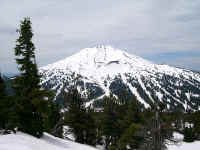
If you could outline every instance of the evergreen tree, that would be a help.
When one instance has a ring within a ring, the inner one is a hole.
[[[62,138],[62,132],[63,128],[62,130],[63,120],[63,115],[60,111],[60,109],[61,109],[59,105],[52,101],[49,101],[48,104],[48,109],[47,109],[44,121],[44,125],[45,131],[46,132],[50,133],[55,136],[58,137]]]
[[[97,141],[97,127],[95,123],[95,120],[93,114],[94,114],[94,110],[89,107],[89,108],[86,109],[85,120],[85,128],[86,126],[85,131],[86,129],[85,136],[85,143],[89,145],[96,145]]]
[[[144,116],[142,110],[142,105],[137,100],[135,96],[133,96],[132,99],[128,105],[127,103],[127,109],[123,119],[120,123],[121,130],[121,134],[118,144],[121,149],[126,149],[127,146],[132,149],[139,148],[140,145],[143,144],[144,140],[143,134],[142,134],[141,130],[144,124]]]
[[[184,127],[183,131],[184,137],[184,141],[187,142],[192,142],[197,139],[198,139],[199,133],[199,128],[200,130],[199,124],[200,126],[200,121],[199,116],[200,118],[200,114],[197,110],[197,112],[188,111],[190,112],[188,112],[185,114]]]
[[[138,124],[136,124],[132,123],[125,131],[121,136],[120,141],[119,139],[118,144],[120,148],[121,149],[125,149],[123,150],[127,149],[128,146],[129,148],[130,149],[137,149],[142,145],[144,141],[144,137],[141,135],[141,131],[142,129],[140,125]]]
[[[96,143],[96,135],[97,137],[95,121],[92,115],[94,112],[93,110],[89,108],[85,108],[84,101],[84,100],[79,93],[77,89],[73,89],[66,94],[66,99],[68,102],[68,107],[67,105],[68,110],[65,114],[65,124],[70,127],[71,131],[75,136],[75,141],[84,144],[95,145]]]
[[[170,143],[171,144],[179,143],[178,142],[178,140],[174,139],[173,136],[174,128],[172,127],[172,123],[170,120],[171,118],[167,116],[167,110],[168,112],[166,105],[162,104],[164,103],[159,102],[154,105],[151,110],[153,115],[149,118],[147,118],[146,125],[148,126],[145,126],[146,130],[149,132],[148,136],[145,137],[145,142],[147,147],[151,150],[164,150],[168,147],[165,146]]]
[[[13,88],[14,88],[17,100],[17,114],[19,118],[18,123],[19,121],[19,129],[24,132],[32,135],[37,137],[41,137],[43,133],[44,129],[44,122],[45,110],[47,110],[48,104],[47,106],[48,101],[44,99],[49,99],[49,92],[44,90],[41,90],[40,79],[40,75],[39,77],[35,56],[35,47],[32,41],[33,33],[32,31],[30,18],[25,18],[22,22],[21,20],[20,29],[18,30],[19,36],[19,37],[16,41],[15,54],[17,58],[16,59],[17,65],[18,63],[18,68],[21,73],[20,75],[16,77],[14,81]]]
[[[142,112],[142,108],[139,102],[136,98],[135,96],[131,99],[133,100],[129,103],[128,107],[124,120],[124,126],[127,126],[124,128],[128,128],[132,123],[139,124],[145,123],[144,122],[144,117]]]
[[[77,89],[73,89],[68,93],[67,94],[66,98],[68,102],[68,110],[65,115],[65,122],[70,128],[72,133],[74,133],[75,137],[75,141],[83,144],[84,142],[84,137],[85,127],[84,123],[85,123],[84,119],[84,115],[85,111],[86,111],[84,106],[83,99],[82,99],[80,94],[79,94]]]
[[[192,119],[193,117],[192,121],[193,120],[192,122],[194,125],[195,138],[199,140],[200,138],[200,111],[196,111],[198,112],[194,112]]]
[[[184,141],[187,142],[194,142],[195,138],[195,134],[194,129],[193,127],[185,127],[183,131],[184,137]]]
[[[117,145],[117,141],[119,140],[120,134],[120,126],[118,118],[117,113],[118,106],[116,98],[112,95],[109,96],[111,97],[104,97],[103,102],[104,100],[104,109],[102,123],[102,132],[103,136],[105,136],[105,147],[107,150],[110,146],[112,147]]]

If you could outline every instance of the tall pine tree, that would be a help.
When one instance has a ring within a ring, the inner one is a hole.
[[[111,146],[116,146],[118,140],[120,135],[120,126],[118,118],[117,112],[119,105],[117,104],[117,100],[111,93],[109,97],[104,97],[103,101],[104,101],[104,108],[102,123],[102,132],[104,137],[105,135],[104,141],[105,139],[105,148],[106,150]]]
[[[46,99],[49,97],[49,92],[45,91],[46,90],[41,90],[40,79],[40,75],[39,77],[35,56],[35,47],[32,41],[33,34],[31,24],[30,18],[24,18],[20,25],[20,29],[18,30],[19,36],[19,37],[16,41],[15,54],[17,58],[16,59],[17,65],[18,63],[18,68],[21,73],[20,75],[15,78],[13,88],[15,89],[15,93],[17,98],[17,113],[19,118],[18,123],[19,121],[19,129],[24,132],[32,135],[37,137],[41,137],[43,133],[44,128],[43,120],[44,122],[45,111],[48,107]]]

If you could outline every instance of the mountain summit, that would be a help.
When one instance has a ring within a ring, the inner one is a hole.
[[[93,48],[87,48],[82,50],[78,53],[63,60],[59,61],[55,63],[42,68],[43,69],[55,69],[70,70],[85,76],[95,78],[101,77],[105,77],[108,75],[115,75],[119,73],[126,73],[126,72],[139,70],[150,67],[153,64],[139,57],[133,55],[129,55],[127,52],[117,49],[115,49],[110,46],[105,46],[101,45]]]
[[[102,97],[111,93],[120,98],[122,93],[125,89],[130,95],[136,95],[139,101],[147,107],[155,101],[162,101],[166,103],[169,108],[177,108],[185,109],[187,108],[198,109],[200,102],[200,74],[187,70],[173,67],[166,65],[158,65],[134,55],[128,53],[122,50],[116,49],[110,46],[105,46],[101,45],[93,48],[86,48],[80,51],[80,52],[55,63],[40,68],[40,72],[42,76],[42,84],[44,88],[56,90],[56,100],[62,103],[64,91],[66,91],[73,85],[77,86],[80,92],[88,98],[90,103],[102,98]]]

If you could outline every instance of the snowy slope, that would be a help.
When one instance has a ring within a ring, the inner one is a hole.
[[[172,145],[168,146],[168,150],[199,150],[200,148],[200,142],[198,141],[191,143],[187,143],[183,142],[178,145]]]
[[[73,142],[69,141],[54,137],[46,133],[45,134],[42,139],[38,139],[29,135],[19,132],[17,134],[1,135],[0,136],[0,150],[98,150],[94,148],[86,145],[80,144]]]
[[[40,68],[40,72],[42,76],[42,84],[44,88],[56,90],[56,100],[62,101],[64,91],[65,91],[75,84],[84,96],[85,95],[91,100],[97,99],[109,94],[110,92],[119,97],[123,89],[127,90],[131,94],[136,95],[141,102],[147,107],[154,101],[165,101],[168,105],[168,107],[177,106],[185,109],[189,107],[196,109],[200,106],[196,105],[200,100],[200,74],[187,70],[173,67],[166,65],[158,65],[134,55],[128,53],[122,50],[112,48],[111,46],[99,46],[92,48],[87,48],[82,50],[78,53],[66,58],[66,59],[48,65]]]

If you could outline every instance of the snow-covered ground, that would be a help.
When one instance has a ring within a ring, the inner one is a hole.
[[[19,132],[17,134],[1,135],[0,136],[0,150],[97,150],[97,149],[90,146],[84,145],[69,141],[54,137],[46,133],[44,135],[41,139],[38,139],[29,135]]]
[[[191,143],[187,143],[183,142],[177,145],[170,145],[168,148],[168,150],[199,150],[200,148],[200,141],[198,141]]]
[[[168,146],[168,150],[199,150],[200,148],[200,141],[198,141],[190,143],[183,142],[183,139],[184,138],[183,135],[182,135],[178,133],[174,133],[174,138],[178,140],[178,141],[182,141],[182,142],[181,142],[176,145],[170,145]]]
[[[97,149],[90,146],[85,145],[76,143],[71,141],[65,140],[58,138],[52,136],[46,133],[44,134],[43,138],[39,139],[36,138],[26,134],[19,132],[17,134],[1,135],[0,136],[0,150],[97,150]],[[172,145],[168,146],[168,150],[199,150],[200,148],[200,141],[197,142],[189,143],[182,142],[177,145]],[[179,136],[178,133],[176,137],[180,138],[180,134]],[[102,147],[99,147],[99,149],[102,149]]]

